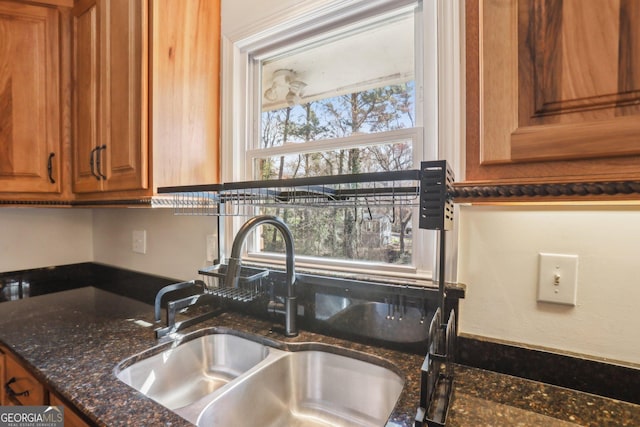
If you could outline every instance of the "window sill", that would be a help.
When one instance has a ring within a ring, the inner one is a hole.
[[[343,263],[333,263],[324,265],[312,264],[308,262],[296,260],[295,268],[297,273],[322,276],[339,279],[344,279],[389,284],[418,286],[422,287],[437,288],[438,284],[432,280],[431,272],[426,272],[421,274],[416,272],[415,268],[404,266],[392,265],[388,267],[376,266],[376,270],[360,265],[357,266],[347,262]],[[284,271],[284,258],[279,259],[274,257],[255,254],[250,254],[243,258],[243,265],[266,268],[277,270]]]

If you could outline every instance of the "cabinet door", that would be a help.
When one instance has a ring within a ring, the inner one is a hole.
[[[5,354],[0,349],[0,406],[5,406],[9,404],[6,402],[5,389],[4,385],[5,385],[7,381],[5,373]]]
[[[7,392],[5,396],[7,404],[16,404],[28,406],[37,406],[45,404],[45,389],[41,383],[15,360],[11,355],[5,354],[5,377],[6,381],[4,383],[16,394],[12,397]]]
[[[581,0],[475,0],[467,2],[467,181],[534,182],[565,182],[640,179],[640,41],[640,1]]]
[[[60,101],[59,13],[56,9],[20,3],[0,1],[0,192],[39,193],[59,193],[61,189],[61,170]]]
[[[147,58],[146,38],[148,13],[147,1],[113,0],[101,0],[101,34],[103,38],[101,91],[103,111],[102,118],[105,126],[100,130],[104,147],[100,153],[101,161],[101,175],[106,177],[103,188],[108,191],[131,190],[144,189],[148,187],[147,156],[148,151],[146,126],[147,122],[146,93]]]
[[[180,185],[207,184],[219,182],[219,125],[220,25],[220,0],[187,0],[183,1],[152,1],[152,22],[151,119],[153,158],[153,186],[158,187]]]
[[[50,393],[50,405],[55,406],[64,406],[64,427],[87,427],[90,425],[84,421],[77,413],[54,394]]]
[[[96,0],[82,0],[77,2],[72,12],[73,70],[73,79],[75,83],[73,101],[73,191],[77,193],[101,191],[102,187],[102,180],[97,170],[98,162],[98,155],[102,154],[101,150],[99,134],[101,124],[99,118],[99,97],[100,59],[99,54],[100,36],[98,24],[99,12],[99,6]]]
[[[75,73],[74,120],[74,193],[93,193],[103,191],[140,190],[148,187],[146,114],[146,63],[147,49],[143,44],[146,40],[147,1],[122,0],[80,0],[74,8],[74,69]]]

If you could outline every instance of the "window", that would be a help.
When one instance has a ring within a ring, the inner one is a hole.
[[[421,2],[398,0],[358,1],[346,3],[334,0],[322,11],[308,9],[299,16],[282,18],[229,42],[228,49],[232,64],[226,72],[229,95],[223,94],[223,123],[229,123],[227,134],[223,134],[223,155],[233,166],[222,170],[225,181],[285,178],[409,169],[416,168],[420,161],[436,157],[438,131],[437,102],[436,59],[436,26],[432,25],[437,15],[435,3],[430,2],[425,12]],[[334,268],[414,274],[429,274],[433,264],[434,250],[433,236],[413,225],[418,215],[409,208],[383,209],[369,211],[328,208],[288,209],[273,206],[267,213],[279,215],[289,224],[295,239],[297,263]],[[247,256],[259,260],[278,259],[281,243],[276,232],[266,226],[247,246]],[[228,242],[245,218],[229,220]]]

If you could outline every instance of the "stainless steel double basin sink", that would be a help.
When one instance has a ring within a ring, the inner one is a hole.
[[[151,349],[121,362],[114,370],[118,379],[199,426],[226,426],[249,425],[250,420],[258,421],[261,426],[384,426],[395,405],[404,385],[404,379],[381,360],[371,356],[337,347],[314,343],[286,344],[233,330],[213,328],[186,336],[179,344],[166,349]]]

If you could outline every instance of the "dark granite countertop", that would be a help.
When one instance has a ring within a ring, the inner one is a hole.
[[[92,287],[86,287],[2,304],[0,311],[0,342],[10,349],[29,366],[38,378],[85,414],[97,425],[112,426],[126,425],[143,426],[186,426],[190,423],[116,379],[114,373],[115,366],[125,358],[158,344],[154,337],[153,328],[140,325],[133,320],[153,321],[153,309],[150,305]],[[448,426],[566,426],[573,425],[596,426],[640,426],[640,406],[468,367],[457,366],[453,399],[449,414]],[[271,331],[271,323],[241,314],[228,312],[196,326],[192,330],[215,326],[236,329],[285,342],[319,342],[336,345],[378,356],[395,365],[405,377],[405,388],[389,421],[389,426],[412,426],[418,402],[421,356],[355,343],[304,331],[297,338],[287,338]]]

